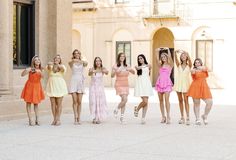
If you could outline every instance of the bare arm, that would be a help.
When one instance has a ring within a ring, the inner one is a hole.
[[[188,64],[189,68],[192,68],[192,62],[190,57],[187,51],[186,53],[188,60]]]
[[[168,49],[168,53],[169,65],[173,68],[174,65],[173,60],[171,56],[171,53],[169,48],[166,49]]]
[[[25,69],[24,69],[22,73],[21,74],[22,77],[26,75],[30,72],[31,68],[30,67]]]
[[[109,71],[105,68],[103,66],[102,71],[102,73],[106,75],[108,75]]]
[[[63,65],[58,65],[60,72],[64,72],[65,70],[65,66]]]
[[[90,68],[88,74],[88,76],[92,76],[94,72],[94,69],[92,68]]]
[[[88,63],[87,61],[82,61],[83,66],[86,67],[87,67]]]
[[[155,49],[155,51],[157,63],[158,66],[161,66],[160,59],[159,60],[160,52],[160,48],[156,48],[158,49]]]
[[[112,68],[111,74],[111,78],[114,78],[115,77],[115,73],[116,71],[115,64]]]
[[[174,53],[176,66],[179,67],[180,64],[177,54],[179,51],[180,50],[176,50]]]

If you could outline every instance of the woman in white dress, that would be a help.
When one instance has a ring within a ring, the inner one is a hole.
[[[73,51],[72,55],[73,55],[72,59],[69,63],[69,65],[72,70],[72,75],[69,90],[69,92],[72,96],[73,102],[74,120],[74,124],[80,124],[80,119],[81,107],[82,99],[84,91],[84,71],[84,67],[88,66],[87,65],[87,62],[82,60],[81,57],[81,52],[77,49]]]
[[[148,63],[145,56],[143,54],[139,54],[137,58],[138,66],[135,66],[135,69],[136,67],[138,77],[137,77],[135,86],[134,91],[134,96],[139,97],[141,97],[142,101],[143,102],[140,102],[138,106],[135,106],[134,111],[134,116],[137,117],[138,117],[138,113],[141,108],[143,108],[142,112],[142,116],[141,123],[144,124],[145,124],[145,118],[148,106],[148,98],[153,95],[153,92],[149,74],[150,74],[151,67]]]

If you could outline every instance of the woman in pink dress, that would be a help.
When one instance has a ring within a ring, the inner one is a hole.
[[[106,98],[104,90],[103,79],[103,75],[106,74],[106,75],[108,74],[108,70],[107,69],[103,67],[101,58],[99,57],[95,57],[93,67],[89,69],[89,76],[91,76],[91,81],[89,91],[89,102],[90,112],[92,116],[93,120],[92,122],[95,124],[100,124],[102,119],[103,120],[106,117],[107,113],[107,105]]]
[[[159,48],[155,51],[157,51],[156,56],[157,54],[157,63],[159,70],[159,75],[156,82],[155,89],[157,90],[160,104],[160,108],[162,116],[161,124],[162,123],[170,124],[170,104],[169,99],[170,93],[172,90],[172,86],[173,86],[172,82],[170,78],[171,71],[173,67],[173,62],[169,48]],[[164,104],[164,98],[165,100],[165,105]],[[165,110],[166,108],[166,113],[165,115]],[[164,109],[164,105],[165,107]]]
[[[114,111],[115,118],[116,117],[117,117],[119,110],[120,108],[121,110],[120,122],[123,124],[125,122],[124,120],[125,106],[127,102],[127,98],[129,93],[129,87],[128,80],[129,72],[133,74],[136,72],[131,68],[131,67],[126,64],[126,58],[124,53],[119,53],[118,55],[116,64],[112,67],[112,71],[111,76],[112,78],[116,76],[115,86],[116,92],[116,94],[120,96],[121,97],[121,101],[117,107]]]

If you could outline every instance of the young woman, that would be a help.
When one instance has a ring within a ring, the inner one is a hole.
[[[26,108],[29,121],[29,125],[32,126],[33,124],[33,122],[31,116],[31,104],[34,104],[35,120],[35,125],[40,125],[39,121],[38,106],[39,102],[45,98],[42,86],[40,81],[43,76],[42,75],[42,71],[41,62],[38,56],[34,56],[32,59],[31,63],[31,67],[27,68],[22,72],[21,76],[29,75],[26,83],[22,92],[21,97],[26,103]]]
[[[175,53],[175,61],[177,68],[177,73],[174,86],[174,89],[177,93],[178,98],[181,117],[179,121],[179,124],[184,124],[185,122],[184,112],[184,108],[185,108],[186,116],[186,125],[190,125],[189,112],[189,105],[187,93],[190,85],[190,76],[191,72],[190,72],[192,65],[192,63],[188,53],[186,51],[180,50],[176,50]],[[180,58],[179,59],[177,54],[180,54]]]
[[[157,90],[160,104],[160,108],[162,116],[161,124],[162,123],[170,124],[170,104],[169,99],[170,93],[172,90],[172,86],[173,86],[172,82],[170,78],[171,71],[173,67],[173,62],[169,48],[159,48],[156,50],[157,58],[157,63],[159,70],[159,75],[156,82],[155,89]],[[165,100],[165,105],[164,104],[164,98]],[[166,112],[165,114],[165,110],[166,108]],[[165,107],[164,109],[164,105]]]
[[[61,124],[60,118],[62,110],[62,104],[63,96],[67,95],[68,93],[66,83],[63,77],[64,74],[66,70],[66,68],[62,63],[62,61],[60,55],[56,55],[53,60],[53,62],[49,62],[46,68],[48,72],[49,76],[46,88],[46,94],[50,97],[52,113],[53,115],[53,120],[52,125],[56,125],[57,126]]]
[[[140,102],[138,106],[139,107],[135,106],[134,111],[134,116],[137,117],[138,117],[138,113],[141,108],[142,108],[142,115],[141,124],[145,124],[145,118],[148,106],[148,98],[153,95],[153,92],[149,75],[150,75],[151,65],[149,65],[147,61],[145,56],[143,54],[139,54],[141,55],[138,55],[137,60],[138,66],[134,66],[137,71],[137,73],[138,77],[137,77],[135,86],[134,91],[134,95],[137,97],[141,97],[142,101],[143,102]]]
[[[107,113],[107,104],[106,99],[103,82],[103,77],[104,73],[106,75],[108,74],[108,70],[107,69],[103,67],[101,58],[99,57],[95,57],[93,67],[89,69],[89,76],[91,76],[91,81],[89,91],[89,100],[90,112],[92,116],[93,120],[92,122],[95,124],[100,124],[102,119],[103,120],[106,117]]]
[[[193,69],[191,70],[192,78],[193,80],[191,84],[187,95],[193,98],[194,107],[194,111],[196,119],[196,125],[201,125],[200,118],[200,99],[202,99],[206,104],[205,110],[203,115],[201,116],[205,125],[208,124],[207,118],[209,113],[211,109],[213,104],[212,97],[210,90],[207,83],[206,79],[208,76],[208,72],[207,67],[203,66],[202,60],[200,58],[196,58],[193,65],[194,65]]]
[[[121,101],[117,107],[114,111],[115,118],[116,117],[117,117],[119,110],[120,109],[121,109],[121,113],[120,120],[121,124],[123,124],[125,123],[124,119],[125,107],[127,102],[127,98],[129,93],[129,88],[128,79],[129,73],[130,73],[134,74],[135,72],[131,67],[126,64],[126,58],[124,53],[119,53],[117,57],[117,59],[116,63],[112,68],[111,76],[112,78],[116,76],[115,86],[116,92],[116,94],[120,96],[121,97]]]
[[[84,92],[84,69],[87,65],[88,63],[81,58],[81,52],[76,49],[76,50],[73,51],[72,56],[73,56],[71,62],[70,60],[69,65],[72,70],[72,75],[69,89],[69,93],[72,95],[73,103],[74,119],[74,123],[75,125],[80,124],[80,119],[81,109],[82,99]]]

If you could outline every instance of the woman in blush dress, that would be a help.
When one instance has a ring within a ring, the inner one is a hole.
[[[151,67],[148,63],[145,56],[143,54],[139,54],[137,58],[138,66],[134,66],[137,71],[137,77],[134,89],[134,95],[137,97],[141,97],[142,101],[143,102],[140,102],[138,106],[135,106],[134,111],[135,118],[136,117],[138,117],[138,113],[141,108],[142,110],[142,115],[141,124],[145,124],[145,119],[148,106],[148,98],[153,95],[153,92],[149,74],[150,74]]]
[[[80,51],[76,49],[76,50],[73,51],[72,56],[73,56],[71,62],[70,60],[69,65],[72,70],[72,75],[70,83],[69,92],[72,96],[73,103],[74,119],[74,123],[75,125],[80,124],[80,119],[81,109],[82,99],[84,92],[84,79],[85,81],[84,73],[84,69],[87,65],[87,62],[83,60],[82,60]]]
[[[120,96],[121,97],[121,101],[117,107],[116,109],[115,107],[114,113],[115,117],[117,117],[119,110],[120,109],[121,109],[121,113],[120,120],[121,124],[125,124],[124,118],[125,108],[126,105],[129,92],[129,88],[128,79],[129,73],[130,73],[134,74],[135,72],[131,67],[126,64],[126,58],[124,53],[119,53],[117,57],[117,61],[115,65],[112,67],[112,71],[111,76],[112,78],[116,76],[115,86],[116,92],[116,94]]]
[[[102,119],[103,120],[104,120],[107,114],[107,104],[106,99],[103,82],[103,77],[104,73],[106,75],[108,74],[108,70],[107,69],[103,67],[101,58],[99,57],[95,57],[93,67],[89,69],[89,76],[91,76],[91,81],[89,89],[89,103],[90,111],[93,121],[91,121],[95,124],[100,124]]]
[[[169,48],[159,48],[155,51],[157,51],[157,63],[159,70],[159,75],[156,82],[155,88],[158,93],[159,100],[160,104],[160,108],[162,117],[161,123],[171,124],[170,123],[170,104],[169,99],[170,93],[172,90],[172,86],[173,86],[172,82],[170,78],[171,71],[173,67],[173,62]],[[164,98],[165,100],[165,106],[164,103]],[[165,112],[165,108],[166,110],[166,115]],[[160,59],[159,57],[160,55]]]

